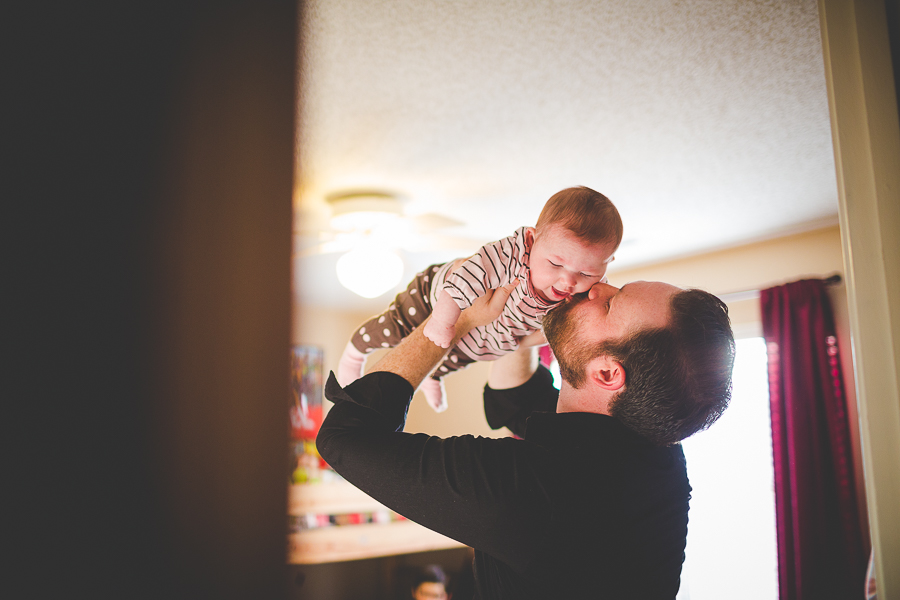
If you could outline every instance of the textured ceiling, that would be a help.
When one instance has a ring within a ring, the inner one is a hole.
[[[403,254],[409,275],[432,262],[469,252],[482,242],[509,235],[518,226],[534,223],[546,198],[565,186],[585,185],[607,194],[621,210],[626,234],[614,267],[636,266],[837,222],[836,185],[816,0],[527,1],[315,0],[305,2],[301,37],[296,230],[317,228],[327,214],[324,197],[350,189],[376,189],[402,195],[407,214],[437,212],[465,223],[444,233],[473,239],[470,249]],[[378,311],[390,295],[369,302],[341,289],[334,274],[335,253],[296,260],[296,290],[304,303]]]

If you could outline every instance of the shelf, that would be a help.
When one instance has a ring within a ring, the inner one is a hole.
[[[387,524],[370,524],[323,528],[310,530],[288,536],[289,562],[295,564],[314,564],[343,561],[462,547],[462,544],[410,521],[400,521]]]
[[[452,548],[463,547],[460,543],[410,521],[325,527],[288,535],[288,562],[294,564],[317,564]],[[293,485],[289,487],[288,511],[290,515],[364,513],[387,510],[383,505],[343,480],[326,483]]]
[[[386,509],[383,505],[345,481],[341,480],[335,482],[293,485],[289,486],[288,507],[288,515],[301,515],[313,513],[337,514],[361,512],[372,512]]]

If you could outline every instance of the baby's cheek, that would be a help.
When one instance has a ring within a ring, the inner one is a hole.
[[[538,270],[532,269],[530,273],[530,279],[531,285],[535,288],[544,288],[550,285],[547,274],[543,272]]]

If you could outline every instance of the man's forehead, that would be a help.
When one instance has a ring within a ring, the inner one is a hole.
[[[660,282],[652,282],[636,281],[623,285],[612,300],[611,305],[611,312],[620,313],[614,318],[626,321],[630,329],[644,327],[664,327],[669,322],[670,302],[673,295],[679,291],[677,287]]]
[[[616,293],[613,298],[613,303],[615,304],[616,299],[623,299],[635,300],[640,299],[643,295],[641,292],[641,285],[635,285],[639,282],[631,282],[622,286]]]
[[[649,296],[665,298],[681,290],[677,286],[657,281],[635,281],[624,284],[618,291],[616,295],[629,295],[638,297]]]

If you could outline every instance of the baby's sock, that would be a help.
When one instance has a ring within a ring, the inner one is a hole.
[[[357,350],[349,341],[339,361],[337,372],[337,377],[338,381],[342,387],[346,386],[358,379],[363,375],[364,366],[366,354]]]
[[[444,391],[444,386],[442,381],[427,377],[422,383],[419,388],[424,394],[427,402],[435,411],[439,413],[445,411],[448,407]]]

